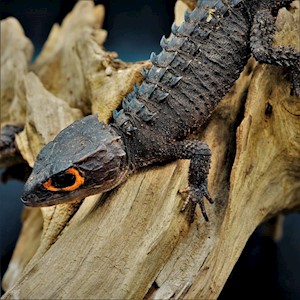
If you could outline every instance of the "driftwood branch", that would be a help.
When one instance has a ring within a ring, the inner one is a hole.
[[[71,298],[98,299],[122,299],[161,298],[212,299],[217,298],[252,232],[260,223],[277,214],[300,209],[300,181],[299,98],[290,95],[290,87],[285,70],[279,67],[260,65],[252,58],[238,80],[214,112],[205,128],[199,130],[194,137],[205,140],[212,150],[212,163],[209,178],[209,188],[215,201],[214,205],[208,207],[209,223],[204,222],[199,211],[197,221],[190,225],[186,214],[178,213],[183,201],[178,191],[187,186],[188,161],[179,161],[163,166],[148,168],[130,177],[127,182],[109,193],[90,197],[81,202],[40,209],[33,209],[28,213],[12,260],[2,285],[8,291],[2,298],[51,299]],[[96,112],[106,121],[110,119],[112,109],[118,106],[122,97],[130,91],[134,82],[141,81],[140,69],[144,65],[148,67],[149,63],[126,64],[115,59],[115,54],[106,52],[101,48],[106,34],[100,27],[104,14],[102,6],[95,6],[89,1],[79,1],[71,14],[67,16],[61,27],[55,25],[39,58],[31,68],[34,73],[25,72],[20,80],[25,91],[22,95],[26,104],[26,112],[24,116],[25,130],[17,136],[17,145],[24,158],[32,165],[40,148],[55,136],[57,132],[74,120],[87,113]],[[295,1],[291,10],[281,9],[277,21],[276,45],[288,44],[299,48],[299,3]],[[178,20],[187,6],[179,1],[176,5],[176,13]],[[4,20],[1,24],[1,31],[9,30]],[[6,100],[8,109],[12,109],[11,100]],[[41,225],[43,215],[43,231],[39,234]],[[43,105],[51,110],[42,110]]]

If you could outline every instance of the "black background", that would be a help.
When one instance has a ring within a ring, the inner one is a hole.
[[[282,239],[276,243],[268,236],[264,234],[264,226],[260,226],[251,237],[222,292],[219,299],[300,299],[300,214],[293,214],[286,217],[284,224],[284,234]],[[174,16],[173,11],[175,0],[152,0],[137,1],[105,0],[107,1],[94,1],[98,4],[104,4],[106,10],[104,28],[108,30],[108,37],[104,46],[108,50],[117,52],[120,58],[126,61],[135,61],[148,59],[151,51],[160,52],[159,42],[162,35],[169,35]],[[34,44],[35,50],[34,59],[40,51],[47,37],[52,26],[56,22],[60,23],[64,17],[72,8],[76,2],[71,0],[53,1],[49,0],[44,1],[1,0],[0,5],[1,19],[11,16],[16,17],[22,25],[26,34]],[[21,227],[21,217],[22,205],[19,199],[23,184],[14,179],[5,184],[0,184],[1,206],[0,213],[1,279],[6,269]]]

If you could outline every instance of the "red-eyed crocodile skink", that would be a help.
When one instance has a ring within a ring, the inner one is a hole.
[[[99,121],[97,115],[91,115],[75,122],[60,132],[55,139],[44,147],[38,155],[32,173],[27,182],[22,197],[23,202],[29,206],[49,206],[85,198],[87,196],[112,189],[126,179],[130,173],[148,165],[180,159],[190,159],[188,196],[183,208],[190,204],[190,223],[194,220],[195,209],[198,202],[205,220],[209,220],[203,203],[205,198],[212,203],[207,187],[207,178],[209,170],[211,153],[207,144],[197,140],[185,139],[192,131],[205,123],[219,102],[229,90],[245,66],[251,54],[261,63],[276,64],[287,68],[290,75],[291,91],[300,96],[300,53],[288,47],[272,47],[272,39],[275,29],[274,23],[279,9],[288,5],[293,1],[257,0],[248,1],[234,0],[200,0],[193,12],[185,14],[185,21],[178,27],[173,25],[171,39],[162,38],[161,43],[162,50],[158,55],[152,54],[150,58],[152,63],[152,69],[143,71],[144,79],[140,86],[135,86],[134,90],[122,100],[122,109],[113,113],[113,120],[108,124]]]

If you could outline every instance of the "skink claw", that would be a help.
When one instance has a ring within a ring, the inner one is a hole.
[[[189,203],[191,203],[189,215],[189,219],[190,223],[193,223],[195,218],[195,212],[197,204],[199,204],[202,214],[204,218],[208,223],[209,219],[206,212],[204,201],[204,197],[212,204],[214,202],[209,193],[207,187],[206,183],[203,183],[200,188],[191,187],[178,191],[182,194],[187,194],[187,196],[181,209],[181,213],[185,211]]]

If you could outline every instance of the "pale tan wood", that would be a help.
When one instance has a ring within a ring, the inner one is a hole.
[[[41,80],[47,90],[59,98],[63,99],[72,107],[80,108],[85,113],[89,113],[91,104],[89,98],[88,77],[97,70],[105,68],[99,63],[104,55],[109,61],[110,54],[104,54],[104,52],[100,47],[103,43],[106,37],[106,32],[101,28],[104,16],[104,7],[100,5],[95,6],[92,1],[79,1],[72,11],[66,16],[61,25],[55,24],[43,49],[33,66],[33,70]],[[89,59],[81,59],[85,57]]]
[[[183,1],[178,1],[177,0],[176,5],[179,3],[184,3],[187,7],[189,10],[193,10],[196,6],[197,4],[197,0],[181,0]]]
[[[300,209],[300,193],[299,170],[300,162],[299,117],[300,105],[299,98],[290,95],[289,83],[281,67],[261,65],[251,59],[237,82],[212,115],[206,127],[198,131],[193,137],[205,140],[212,150],[212,163],[209,178],[209,188],[216,204],[207,206],[210,222],[206,224],[197,208],[198,219],[190,226],[187,220],[187,213],[180,213],[182,198],[178,191],[187,186],[188,161],[178,161],[165,166],[148,168],[130,177],[127,182],[106,195],[89,197],[81,203],[64,205],[43,209],[44,225],[40,247],[25,268],[21,265],[11,283],[6,283],[8,290],[3,299],[25,298],[30,299],[96,299],[155,298],[216,299],[220,292],[253,230],[263,221],[281,212],[294,211]],[[294,31],[299,25],[299,5],[296,1],[291,13],[284,9],[280,11],[277,40],[278,44],[289,43],[295,39]],[[101,79],[96,89],[98,93],[105,92],[108,98],[119,98],[112,85],[101,84]],[[28,113],[27,118],[35,127],[36,133],[50,138],[49,133],[44,133],[34,116]],[[100,74],[119,80],[117,73],[110,70]],[[128,75],[126,85],[131,86],[136,77]],[[272,114],[265,114],[267,105],[272,105]],[[44,94],[50,101],[54,96],[44,90]],[[106,115],[108,120],[112,107],[117,105],[111,104]],[[45,89],[35,76],[37,87]],[[97,72],[91,79],[100,76]],[[134,66],[133,73],[140,67]],[[27,145],[35,144],[32,139]],[[94,108],[102,106],[98,102]],[[178,5],[181,10],[187,7]],[[125,84],[120,90],[126,90]]]
[[[26,103],[24,91],[24,78],[28,71],[28,65],[33,53],[33,46],[30,40],[26,37],[25,37],[23,29],[18,21],[14,18],[8,18],[0,22],[1,32],[1,78],[0,76],[1,84],[0,94],[1,104],[1,125],[8,123],[24,123],[26,111]]]
[[[15,248],[14,253],[7,270],[3,278],[2,285],[3,290],[8,290],[12,285],[20,276],[23,269],[28,263],[40,245],[40,240],[42,232],[43,224],[43,219],[41,214],[41,210],[37,209],[25,208],[22,213],[22,222],[23,226],[19,237],[18,242]]]
[[[67,102],[70,106],[81,109],[84,114],[93,113],[97,112],[102,120],[108,120],[111,116],[111,111],[118,106],[124,95],[128,94],[129,90],[134,83],[142,81],[141,70],[144,65],[143,63],[138,63],[130,65],[116,59],[117,54],[113,52],[107,52],[103,50],[102,46],[106,38],[107,32],[101,28],[104,18],[104,9],[103,5],[94,5],[92,1],[78,1],[74,8],[66,17],[63,21],[61,26],[55,24],[52,29],[48,39],[41,53],[32,67],[48,91]],[[103,90],[111,92],[108,94],[103,92]]]
[[[24,159],[26,159],[30,166],[33,166],[35,158],[43,146],[54,138],[61,129],[64,128],[83,116],[80,110],[75,108],[71,108],[66,102],[56,97],[45,89],[38,77],[33,73],[28,73],[25,78],[25,90],[27,103],[26,114],[25,130],[20,133],[16,138],[17,145]]]

